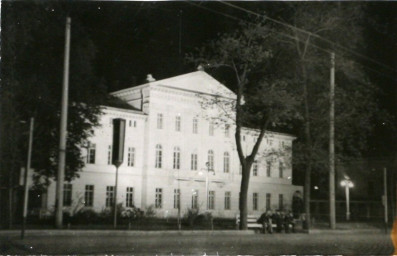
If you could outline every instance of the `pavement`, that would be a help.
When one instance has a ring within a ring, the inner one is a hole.
[[[48,255],[71,254],[102,254],[131,255],[234,255],[295,254],[335,254],[362,255],[393,255],[394,249],[390,232],[386,235],[384,230],[372,229],[373,232],[361,232],[366,229],[346,230],[313,229],[314,233],[266,234],[255,234],[252,230],[244,231],[233,230],[195,231],[140,231],[118,230],[26,230],[25,239],[20,240],[20,230],[0,231],[0,254],[17,255],[26,254],[33,255],[44,254]]]

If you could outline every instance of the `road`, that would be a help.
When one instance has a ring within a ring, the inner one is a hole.
[[[391,255],[394,250],[390,235],[379,233],[348,233],[344,234],[246,234],[242,235],[232,234],[215,234],[211,235],[193,234],[152,234],[123,236],[119,235],[105,235],[51,236],[29,236],[22,240],[17,237],[0,237],[0,254],[109,254],[148,255],[239,255],[289,254],[318,254]]]

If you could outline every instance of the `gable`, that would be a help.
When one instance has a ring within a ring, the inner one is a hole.
[[[235,94],[225,86],[211,76],[206,73],[207,72],[201,71],[194,72],[174,77],[153,82],[150,83],[151,86],[161,86],[184,90],[199,93],[214,95],[218,95],[226,97],[235,98]]]

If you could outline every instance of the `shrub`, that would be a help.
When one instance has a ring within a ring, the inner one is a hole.
[[[187,211],[186,215],[185,213],[185,218],[187,221],[190,227],[192,227],[194,224],[196,220],[199,215],[199,210],[198,208],[194,209],[192,208],[188,208]]]

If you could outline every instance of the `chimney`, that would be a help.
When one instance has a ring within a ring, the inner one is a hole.
[[[148,82],[152,82],[156,81],[155,77],[154,79],[152,75],[153,74],[148,74],[146,80]]]

